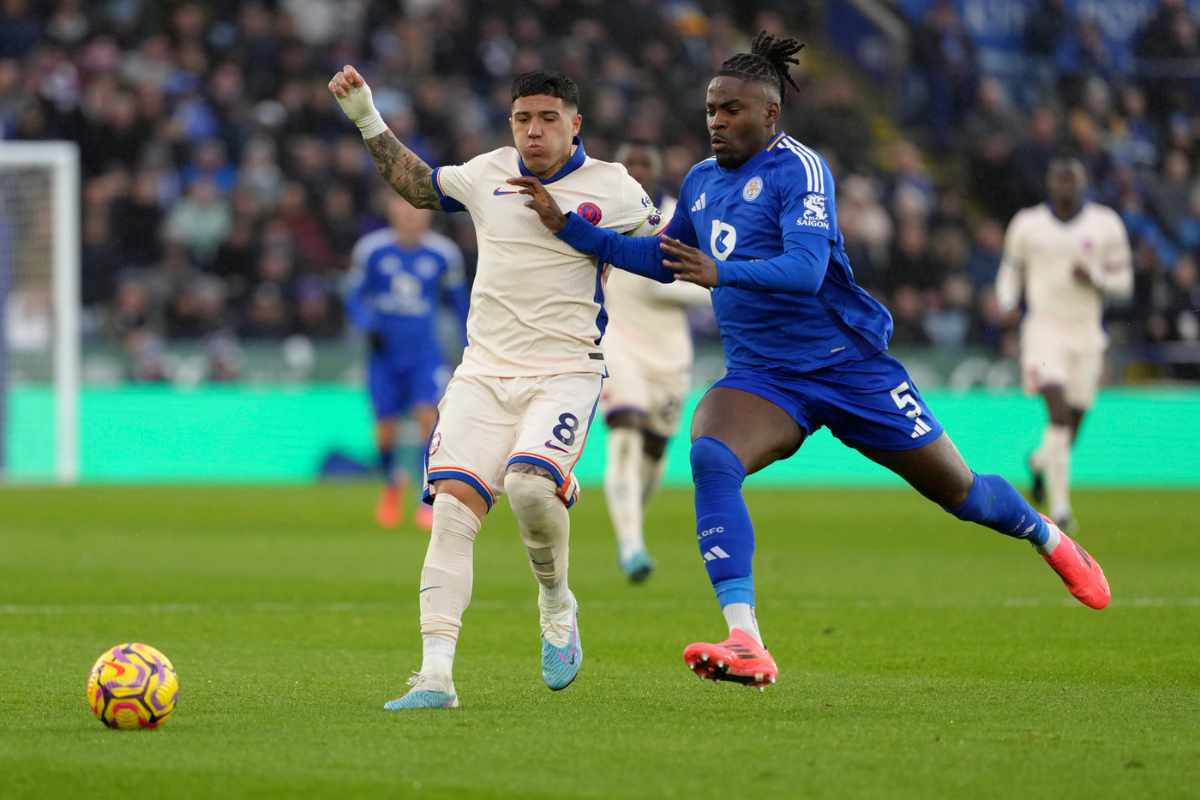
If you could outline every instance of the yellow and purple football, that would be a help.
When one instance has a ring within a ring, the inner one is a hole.
[[[109,648],[101,655],[91,670],[87,682],[87,699],[92,712],[108,727],[125,730],[158,728],[170,717],[176,706],[179,684],[176,671],[170,660],[157,649],[143,643],[126,643]]]

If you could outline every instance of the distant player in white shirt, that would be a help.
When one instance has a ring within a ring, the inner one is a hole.
[[[514,80],[510,121],[515,145],[480,155],[463,164],[432,169],[396,139],[374,107],[369,87],[354,68],[346,65],[328,84],[344,112],[358,127],[384,179],[414,206],[471,213],[480,249],[467,326],[468,346],[438,408],[440,418],[427,450],[427,492],[433,503],[433,529],[421,576],[420,601],[423,662],[408,694],[385,705],[390,710],[457,706],[451,668],[463,614],[470,601],[474,542],[483,518],[501,493],[508,494],[539,588],[542,675],[551,690],[563,689],[575,679],[582,661],[576,601],[568,586],[569,508],[579,487],[572,473],[584,446],[607,368],[600,344],[607,323],[600,265],[552,235],[526,207],[530,203],[509,180],[521,176],[538,176],[558,202],[590,223],[623,233],[650,232],[649,218],[658,215],[649,198],[621,165],[589,159],[578,136],[581,124],[576,83],[558,72],[530,72]]]
[[[666,285],[623,270],[609,270],[605,290],[611,320],[603,344],[610,375],[601,394],[601,406],[609,429],[605,485],[606,500],[617,540],[621,568],[629,579],[637,584],[647,579],[655,567],[644,543],[643,520],[645,505],[661,483],[668,440],[678,429],[681,410],[689,388],[693,353],[686,310],[688,305],[712,305],[708,289],[680,281]],[[673,216],[676,198],[661,194],[662,160],[656,147],[631,142],[620,147],[615,156],[650,195],[661,215],[660,228]]]
[[[1030,458],[1035,502],[1042,503],[1047,493],[1052,518],[1061,529],[1070,531],[1075,525],[1069,495],[1070,452],[1085,414],[1094,402],[1103,367],[1103,355],[1108,341],[1101,323],[1104,297],[1125,298],[1131,294],[1133,282],[1130,247],[1123,222],[1113,209],[1084,199],[1088,177],[1080,160],[1062,156],[1052,161],[1047,176],[1048,202],[1018,212],[1009,225],[996,286],[998,302],[1007,311],[1015,310],[1024,296],[1025,313],[1021,326],[1021,366],[1025,388],[1042,394],[1050,418],[1040,446]]]

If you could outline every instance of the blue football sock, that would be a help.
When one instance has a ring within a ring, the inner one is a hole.
[[[423,444],[417,443],[405,447],[405,456],[403,460],[406,467],[406,471],[413,482],[418,484],[418,490],[420,489],[419,482],[423,479],[424,467],[425,448]]]
[[[947,511],[960,519],[981,524],[1008,536],[1027,540],[1039,547],[1046,545],[1050,532],[1044,520],[1009,482],[997,475],[976,474],[966,500],[957,508],[946,508]]]
[[[711,437],[700,437],[691,446],[691,463],[695,490],[694,497],[699,547],[719,603],[723,607],[732,603],[745,603],[753,605],[755,601],[752,562],[755,544],[752,523],[741,492],[745,471],[736,455],[723,443]]]
[[[396,479],[395,472],[395,450],[392,448],[380,448],[378,451],[379,466],[386,483],[390,484],[394,483]]]

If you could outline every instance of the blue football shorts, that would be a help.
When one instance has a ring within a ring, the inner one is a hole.
[[[381,420],[405,415],[415,406],[425,405],[436,406],[444,389],[447,375],[441,358],[428,358],[412,363],[405,364],[393,363],[382,357],[377,356],[370,359],[368,367],[368,386],[375,417]]]
[[[787,412],[809,436],[824,427],[845,444],[856,449],[896,451],[914,449],[933,442],[943,433],[943,428],[926,405],[913,380],[900,362],[882,351],[863,360],[849,362],[802,374],[789,375],[744,369],[731,370],[713,386],[737,389],[762,397]]]

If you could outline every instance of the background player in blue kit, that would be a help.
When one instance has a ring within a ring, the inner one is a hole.
[[[576,249],[619,267],[665,282],[680,279],[710,288],[726,354],[727,374],[706,393],[693,418],[691,456],[699,548],[731,634],[723,643],[696,642],[685,649],[683,658],[702,677],[761,687],[774,682],[778,669],[762,643],[754,613],[753,527],[740,489],[745,476],[796,453],[806,437],[825,425],[839,440],[900,475],[922,494],[956,516],[1033,543],[1079,601],[1096,609],[1107,605],[1111,593],[1101,568],[1082,548],[1035,511],[1001,476],[976,474],[966,464],[927,406],[904,367],[885,352],[893,325],[888,311],[855,283],[838,224],[833,177],[821,156],[776,128],[790,70],[801,43],[759,33],[750,51],[726,60],[707,88],[706,116],[714,157],[695,165],[683,182],[674,216],[662,237],[628,238],[596,228],[573,213],[563,214],[536,178],[514,178],[545,225]]]
[[[390,195],[386,200],[389,225],[362,238],[354,248],[347,306],[351,321],[368,335],[369,346],[368,383],[374,415],[379,464],[386,483],[375,512],[380,525],[391,528],[402,522],[404,485],[421,480],[424,448],[436,425],[437,403],[444,387],[446,368],[436,333],[436,315],[443,299],[448,299],[465,327],[469,296],[464,275],[462,253],[450,239],[430,231],[431,211],[415,208],[399,196]],[[397,465],[397,431],[399,419],[410,412],[419,427],[419,442],[404,448],[404,456]],[[431,507],[417,502],[414,521],[427,530],[431,525]]]

